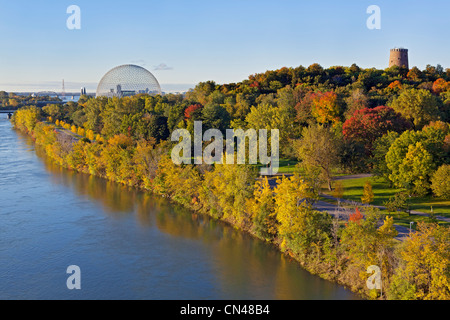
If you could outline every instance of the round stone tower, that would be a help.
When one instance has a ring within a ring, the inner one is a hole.
[[[401,67],[405,67],[409,70],[408,55],[408,49],[400,48],[395,48],[390,50],[390,52],[389,67],[396,66]]]

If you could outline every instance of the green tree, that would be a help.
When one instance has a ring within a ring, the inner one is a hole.
[[[333,174],[333,169],[336,168],[339,163],[339,143],[334,133],[324,126],[314,125],[303,129],[302,138],[297,141],[297,146],[296,146],[298,157],[303,163],[306,166],[311,167],[315,167],[320,169],[324,178],[327,182],[329,191],[332,191],[332,187],[331,183]]]
[[[439,100],[427,90],[421,89],[404,89],[398,97],[393,100],[391,106],[395,111],[401,113],[408,121],[409,119],[416,129],[420,129],[431,121],[437,120],[439,113]]]
[[[218,129],[225,133],[225,130],[229,128],[230,121],[230,117],[228,113],[225,108],[217,104],[207,104],[202,110],[203,130],[207,130],[212,128],[214,129]]]
[[[422,195],[428,187],[430,177],[436,168],[448,161],[448,150],[446,151],[444,147],[446,133],[443,129],[429,126],[420,131],[406,131],[397,139],[392,144],[386,155],[386,165],[389,171],[389,178],[396,187],[407,188]]]
[[[58,120],[62,120],[63,119],[62,114],[62,110],[60,105],[55,104],[51,104],[43,107],[42,109],[46,115],[50,116],[51,117],[55,120],[58,119]]]
[[[390,131],[374,141],[371,162],[373,166],[373,172],[375,176],[383,177],[386,181],[390,181],[389,176],[390,171],[386,164],[386,156],[391,146],[397,139],[400,135],[398,132]]]

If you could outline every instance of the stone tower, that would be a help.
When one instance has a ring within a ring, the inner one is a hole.
[[[408,55],[408,49],[400,48],[395,48],[390,50],[390,52],[389,67],[396,66],[401,67],[405,67],[409,70]]]

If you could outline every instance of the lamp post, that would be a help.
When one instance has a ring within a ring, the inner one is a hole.
[[[414,222],[410,222],[410,234],[412,231],[412,224],[414,224]]]

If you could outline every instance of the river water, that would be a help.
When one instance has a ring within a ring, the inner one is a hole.
[[[285,299],[358,299],[355,295],[342,287],[310,274],[271,246],[210,218],[194,214],[161,198],[90,176],[69,171],[52,164],[29,137],[12,129],[5,115],[0,116],[0,299],[214,299]],[[71,264],[80,267],[81,290],[69,290],[66,284],[69,275],[66,270]]]

